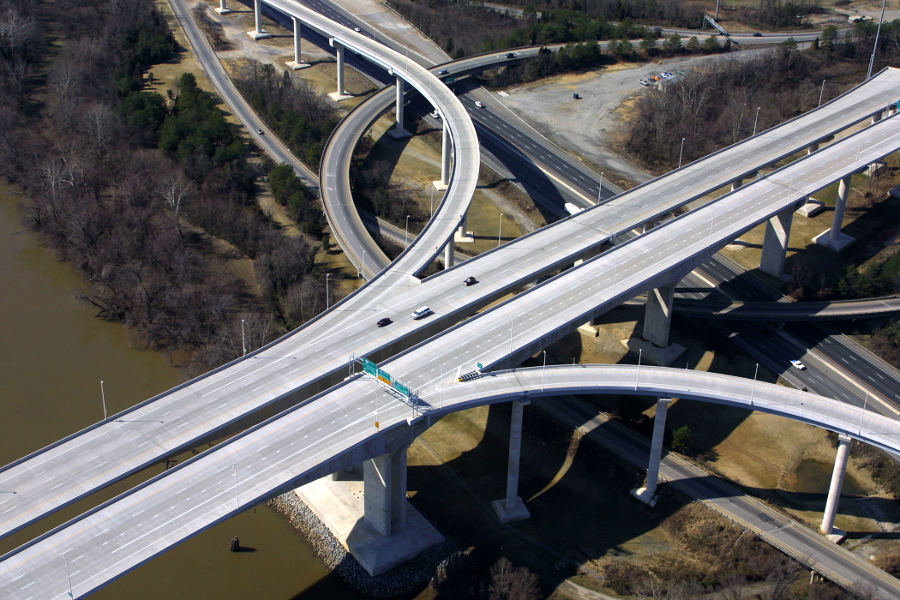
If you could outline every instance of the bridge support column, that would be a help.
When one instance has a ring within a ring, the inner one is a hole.
[[[623,342],[633,352],[638,353],[645,361],[664,366],[671,365],[687,348],[677,344],[669,344],[669,338],[674,294],[676,283],[649,290],[647,300],[642,338],[635,337]]]
[[[333,38],[329,40],[330,45],[335,48],[337,61],[337,91],[333,93],[328,94],[331,99],[335,101],[339,101],[351,98],[353,97],[345,92],[344,72],[344,60],[345,48]]]
[[[835,462],[822,523],[819,531],[828,536],[834,536],[843,540],[844,532],[834,527],[834,523],[842,489],[846,469],[849,457],[849,448],[852,438],[843,434],[839,436],[839,444],[836,455]]]
[[[286,65],[293,70],[298,70],[309,67],[310,64],[302,62],[301,55],[301,27],[300,23],[296,17],[291,17],[293,26],[294,38],[294,52],[295,56],[293,61],[286,62]]]
[[[731,184],[731,191],[735,191],[743,185],[743,179],[735,179]]]
[[[814,143],[807,147],[807,155],[809,155],[815,152],[819,149],[819,143]]]
[[[442,145],[441,170],[441,177],[440,181],[435,181],[434,183],[436,190],[443,190],[447,189],[449,182],[451,162],[451,151],[452,153],[451,138],[447,121],[446,116],[443,120]]]
[[[445,246],[444,251],[444,268],[448,269],[454,265],[455,253],[455,244],[453,239],[450,239]]]
[[[406,523],[407,460],[408,444],[393,452],[364,462],[364,520],[366,525],[381,536],[388,537],[398,532]]]
[[[790,233],[794,211],[794,206],[782,211],[770,219],[767,223],[759,268],[763,272],[780,279],[784,277],[784,265],[789,242]]]
[[[220,5],[218,9],[217,7],[214,11],[221,15],[229,14],[233,11],[231,9],[227,8],[226,4],[226,0],[220,0]]]
[[[669,398],[659,398],[657,402],[648,466],[647,479],[644,487],[631,490],[631,495],[652,507],[656,505],[655,497],[659,476],[659,468],[661,459],[667,412],[669,406],[673,400]]]
[[[893,116],[897,111],[897,104],[892,103],[888,108],[886,112],[888,117]]]
[[[388,132],[390,136],[396,139],[409,137],[412,135],[403,127],[404,119],[405,82],[401,77],[396,76],[395,88],[396,94],[396,127]]]
[[[530,399],[512,401],[512,413],[511,420],[506,499],[493,501],[492,505],[502,523],[506,523],[530,518],[530,513],[522,500],[518,495],[518,489],[523,413],[523,409],[526,404],[530,404]]]
[[[454,236],[454,240],[458,243],[474,243],[474,237],[472,232],[467,231],[467,213],[463,213],[460,224]]]
[[[848,197],[851,184],[851,175],[847,175],[840,180],[837,202],[836,203],[831,229],[815,237],[813,241],[835,251],[841,251],[854,242],[855,238],[841,232]]]
[[[870,123],[874,124],[878,122],[882,119],[883,113],[881,111],[877,113],[873,115],[872,115]]]
[[[271,37],[271,34],[265,31],[261,27],[261,0],[254,0],[254,7],[255,27],[254,31],[248,32],[248,36],[255,40],[263,39]]]

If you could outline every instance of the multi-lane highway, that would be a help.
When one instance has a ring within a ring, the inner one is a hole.
[[[351,453],[355,459],[380,450],[366,445],[371,439],[425,423],[446,412],[523,397],[575,393],[635,393],[655,396],[674,394],[683,397],[748,407],[824,425],[884,448],[900,450],[900,424],[892,420],[788,388],[721,375],[673,369],[608,365],[537,368],[494,373],[468,383],[432,386],[421,398],[418,412],[406,403],[393,400],[371,379],[357,376],[322,396],[181,465],[14,551],[0,562],[0,588],[5,599],[20,600],[83,597],[190,536],[265,500],[276,490],[290,489],[322,475],[322,466]],[[799,546],[825,558],[819,563],[850,583],[861,582],[887,598],[900,590],[899,582],[836,546],[817,547],[813,535],[798,527],[791,535],[801,538]],[[741,517],[778,539],[780,530],[797,525],[781,517],[766,525],[745,508]],[[678,478],[677,464],[674,468],[669,460],[664,466],[664,476]],[[699,492],[713,499],[716,493],[700,486]],[[736,497],[739,506],[755,508],[754,504]],[[727,494],[718,500],[735,502]],[[381,425],[381,435],[375,426],[376,419]]]
[[[0,507],[1,531],[6,533],[131,471],[189,445],[249,413],[255,412],[305,387],[306,393],[317,383],[326,387],[356,350],[372,355],[388,354],[428,334],[541,273],[557,268],[573,257],[608,240],[624,222],[633,223],[635,211],[645,220],[658,217],[659,198],[692,184],[682,168],[667,185],[644,186],[633,196],[580,214],[466,264],[465,275],[479,268],[479,285],[464,289],[460,270],[453,269],[422,284],[397,278],[397,283],[385,284],[391,278],[379,278],[363,293],[353,294],[328,316],[245,359],[148,402],[0,471],[0,482],[18,492]],[[471,363],[469,353],[482,352],[475,339],[483,336],[498,361],[513,360],[532,346],[606,308],[596,304],[655,284],[655,277],[681,265],[666,244],[694,248],[699,254],[682,257],[687,264],[724,242],[722,236],[737,235],[741,227],[755,224],[784,207],[758,199],[775,190],[786,195],[779,202],[797,202],[796,193],[809,193],[818,183],[833,181],[839,146],[848,154],[843,142],[797,164],[795,168],[756,183],[717,202],[660,227],[658,231],[616,248],[601,260],[591,261],[514,300],[526,299],[539,305],[509,303],[462,324],[438,339],[443,358],[455,366]],[[303,407],[328,413],[323,421],[313,418],[311,422],[342,426],[333,412],[344,411],[325,396]],[[667,261],[655,261],[655,276],[633,262],[643,243]],[[413,323],[407,316],[428,294],[438,314],[422,323]],[[406,353],[396,364],[407,381],[418,386],[422,374],[405,363],[414,354]],[[896,129],[897,119],[890,119],[861,134],[860,141]],[[372,325],[377,316],[397,316],[395,327],[377,331]],[[239,484],[250,474],[234,465],[236,506],[241,494]],[[870,162],[883,148],[867,142],[861,157]],[[601,287],[582,290],[573,277],[585,277]],[[552,312],[553,323],[542,311],[550,304],[560,307],[572,303],[570,307]],[[478,328],[460,341],[459,332],[477,321]],[[706,226],[709,232],[705,249],[696,232]],[[719,215],[727,216],[727,226],[712,228]],[[786,172],[798,175],[796,182],[779,180]],[[509,337],[505,337],[506,315],[495,311],[509,311]],[[894,132],[879,144],[897,143]],[[517,333],[515,322],[520,313],[525,320]],[[442,361],[422,360],[437,370]],[[678,243],[682,235],[693,241],[692,245]],[[490,336],[505,338],[497,345]],[[743,173],[729,173],[734,180]]]

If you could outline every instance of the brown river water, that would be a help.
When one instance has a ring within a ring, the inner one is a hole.
[[[111,415],[174,386],[180,377],[164,355],[131,347],[125,328],[94,317],[95,311],[75,300],[74,291],[84,282],[70,267],[57,261],[51,251],[38,245],[34,237],[20,227],[17,206],[21,197],[0,181],[0,278],[6,290],[0,294],[0,465],[4,465],[103,418],[100,383],[103,379],[108,410]],[[264,505],[207,530],[90,596],[99,600],[157,600],[161,598],[201,600],[284,600],[355,599],[363,597],[328,572],[289,523]],[[163,470],[158,464],[1,541],[0,555]],[[237,534],[243,545],[256,551],[229,553],[229,540]]]

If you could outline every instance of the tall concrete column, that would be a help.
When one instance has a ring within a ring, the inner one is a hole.
[[[445,190],[448,186],[450,174],[452,145],[451,144],[451,138],[446,116],[443,119],[442,146],[441,169],[441,180],[434,182],[435,188],[439,190]]]
[[[659,398],[657,402],[650,452],[647,475],[645,486],[631,491],[632,496],[651,506],[655,506],[656,502],[655,497],[659,476],[659,469],[662,451],[667,412],[669,406],[673,400],[669,398]]]
[[[735,191],[743,185],[743,180],[741,179],[735,179],[731,184],[731,191]]]
[[[406,522],[407,460],[408,444],[396,451],[364,462],[364,521],[366,525],[381,536],[388,537],[400,530]]]
[[[663,348],[668,347],[673,300],[674,302],[675,283],[658,288],[649,291],[646,306],[643,333],[643,338],[658,347]]]
[[[523,409],[526,404],[531,404],[528,399],[512,401],[512,413],[511,420],[506,497],[504,500],[497,500],[492,502],[492,506],[497,513],[502,523],[526,519],[531,516],[518,494],[518,490],[523,414]]]
[[[333,93],[328,94],[331,99],[335,101],[339,101],[351,98],[352,96],[346,93],[345,88],[344,72],[345,54],[345,48],[332,37],[328,42],[336,50],[337,68],[337,91]]]
[[[293,26],[294,38],[294,60],[286,63],[287,66],[294,70],[298,70],[311,66],[307,63],[302,62],[301,55],[301,25],[299,20],[295,17],[291,17]]]
[[[218,9],[217,7],[214,11],[221,15],[229,14],[233,11],[231,9],[227,8],[226,4],[226,0],[220,0],[220,5]]]
[[[396,96],[396,127],[388,132],[393,138],[402,138],[409,137],[412,135],[403,127],[404,119],[405,82],[401,77],[396,76],[395,88]]]
[[[829,231],[827,231],[814,238],[814,242],[821,244],[832,250],[838,251],[842,250],[851,244],[856,239],[841,232],[842,225],[847,203],[851,182],[852,175],[847,175],[840,180],[837,202],[836,202],[832,225]]]
[[[452,237],[445,246],[444,251],[444,268],[448,269],[454,265],[455,253],[455,243]]]
[[[888,108],[887,111],[887,115],[888,117],[892,116],[896,113],[897,109],[897,105],[892,103]]]
[[[807,149],[807,155],[809,155],[815,152],[819,149],[819,143],[815,143],[810,145]]]
[[[836,455],[834,468],[820,530],[824,535],[830,535],[837,531],[834,527],[834,523],[843,484],[846,469],[849,457],[849,447],[852,440],[849,436],[843,435],[839,435],[839,444]]]
[[[760,262],[760,270],[776,278],[781,278],[784,272],[784,265],[789,242],[790,233],[794,211],[794,206],[782,211],[770,219],[767,223]]]
[[[254,0],[254,8],[255,26],[254,31],[248,32],[248,36],[255,40],[257,40],[271,37],[271,34],[265,31],[261,27],[261,0]]]
[[[871,116],[871,124],[874,124],[881,120],[882,116],[882,112],[879,112]]]

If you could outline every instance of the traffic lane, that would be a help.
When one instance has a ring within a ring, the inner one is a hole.
[[[834,373],[833,368],[813,353],[796,348],[771,328],[761,329],[758,324],[738,322],[716,322],[717,326],[733,341],[749,351],[756,360],[797,387],[807,389],[817,394],[856,406],[863,406],[864,402],[853,389],[843,384],[841,377]],[[803,370],[793,367],[790,360],[800,359],[807,368]]]
[[[794,338],[808,347],[822,353],[841,367],[849,371],[865,386],[871,388],[900,410],[900,404],[897,400],[900,396],[900,384],[892,374],[882,369],[877,365],[866,360],[852,349],[840,343],[832,336],[820,328],[791,323],[785,326],[784,330]]]

